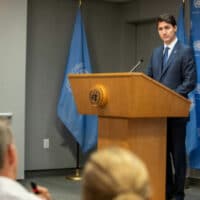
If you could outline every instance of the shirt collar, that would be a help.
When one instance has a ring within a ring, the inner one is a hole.
[[[177,37],[168,45],[164,44],[164,48],[169,47],[170,51],[171,50],[173,49],[175,45],[178,40]]]

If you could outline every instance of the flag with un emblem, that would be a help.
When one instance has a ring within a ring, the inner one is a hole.
[[[200,28],[200,0],[191,0],[190,3],[190,9],[191,29],[191,33],[190,35],[191,39],[190,39],[194,54],[194,58],[196,63],[197,71],[197,85],[194,91],[192,91],[189,95],[189,97],[192,103],[191,105],[190,116],[190,120],[187,125],[187,130],[186,143],[187,151],[189,159],[189,165],[191,168],[200,169],[200,36],[199,32]]]
[[[69,54],[65,72],[64,75],[64,80],[57,108],[57,112],[58,116],[63,123],[71,133],[79,144],[83,152],[86,152],[96,145],[97,141],[97,116],[87,115],[82,115],[78,113],[70,85],[67,75],[70,73],[76,74],[83,73],[91,73],[91,67],[89,55],[84,27],[83,21],[82,20],[80,7],[77,12],[75,24],[71,42]]]

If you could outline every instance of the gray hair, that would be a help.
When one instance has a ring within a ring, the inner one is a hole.
[[[12,132],[9,125],[9,122],[5,119],[0,118],[0,169],[2,169],[4,162],[4,157],[7,147],[7,145],[12,143]]]

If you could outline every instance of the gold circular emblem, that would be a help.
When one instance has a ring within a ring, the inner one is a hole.
[[[91,89],[89,93],[89,99],[90,103],[94,106],[105,106],[106,102],[107,104],[107,99],[106,88],[105,90],[104,86],[101,85],[97,85]]]

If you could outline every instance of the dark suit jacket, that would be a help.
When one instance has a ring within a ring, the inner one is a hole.
[[[147,74],[154,79],[168,87],[178,93],[186,97],[189,92],[193,90],[196,84],[196,66],[193,58],[192,49],[187,46],[183,44],[179,41],[178,40],[174,47],[168,59],[167,65],[163,71],[162,72],[162,68],[163,46],[161,46],[155,49],[154,50],[150,60],[150,62],[147,68]]]

